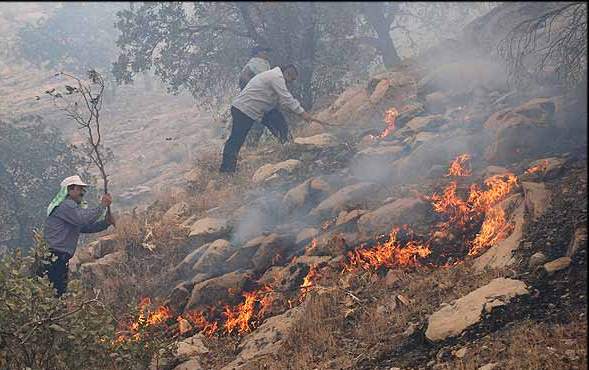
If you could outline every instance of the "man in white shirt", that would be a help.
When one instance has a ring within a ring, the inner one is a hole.
[[[298,76],[298,71],[294,65],[288,65],[284,67],[277,67],[254,76],[234,100],[231,107],[232,123],[232,130],[230,136],[225,144],[223,152],[223,159],[220,170],[222,172],[235,172],[237,161],[237,156],[254,122],[259,122],[265,126],[283,143],[287,142],[289,138],[289,130],[285,118],[275,107],[279,106],[301,116],[305,120],[309,122],[313,119],[302,107],[300,103],[296,100],[288,90],[286,86],[286,81],[294,81]]]

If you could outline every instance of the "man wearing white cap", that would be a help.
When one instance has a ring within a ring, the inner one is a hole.
[[[104,230],[114,223],[114,219],[107,208],[112,202],[111,194],[103,194],[99,207],[87,208],[83,198],[88,184],[84,183],[78,175],[65,178],[61,183],[61,189],[51,202],[47,210],[47,217],[44,230],[44,235],[49,247],[50,252],[58,258],[52,262],[44,269],[57,291],[59,297],[66,291],[68,275],[68,261],[75,253],[80,233],[96,233]]]

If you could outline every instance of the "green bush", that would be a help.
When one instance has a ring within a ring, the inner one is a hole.
[[[151,363],[157,364],[161,358],[170,356],[175,351],[174,338],[169,332],[167,323],[163,322],[159,325],[149,325],[143,323],[129,335],[125,335],[122,329],[141,314],[137,308],[132,309],[128,318],[120,323],[101,301],[99,292],[90,298],[82,292],[79,281],[74,280],[70,282],[67,293],[60,298],[55,297],[55,292],[46,276],[38,277],[34,272],[42,267],[49,255],[45,243],[37,232],[35,237],[36,245],[27,256],[18,249],[2,256],[0,263],[0,369],[146,369]]]

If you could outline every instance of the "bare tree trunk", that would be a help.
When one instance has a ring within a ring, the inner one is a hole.
[[[314,94],[312,86],[312,81],[314,70],[314,62],[316,51],[317,38],[316,35],[316,29],[317,17],[315,4],[311,2],[302,4],[301,14],[303,18],[303,22],[302,50],[300,71],[301,77],[300,81],[302,102],[303,107],[307,110],[311,109],[314,102]]]
[[[390,30],[390,21],[385,18],[383,4],[379,2],[369,2],[361,5],[361,9],[366,19],[377,34],[376,46],[383,58],[383,61],[386,67],[390,67],[396,64],[400,63],[401,59],[398,54],[389,32]]]

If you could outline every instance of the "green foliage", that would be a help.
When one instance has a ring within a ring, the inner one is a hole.
[[[63,140],[58,131],[43,125],[40,116],[29,116],[10,123],[0,121],[0,205],[0,225],[0,243],[10,246],[25,245],[30,245],[31,232],[33,228],[42,224],[46,216],[46,207],[59,188],[59,184],[64,178],[73,174],[82,172],[83,178],[89,178],[82,170],[84,163]]]
[[[26,60],[34,64],[50,68],[60,68],[75,72],[81,72],[93,68],[108,70],[115,56],[116,50],[115,44],[116,32],[114,27],[115,13],[125,4],[119,3],[81,3],[74,2],[70,3],[64,3],[47,18],[34,25],[27,25],[20,29],[17,34],[19,50],[19,54]]]
[[[38,277],[33,272],[43,264],[48,257],[46,245],[37,233],[36,240],[36,247],[30,255],[24,255],[18,250],[4,255],[0,261],[0,354],[0,368],[21,369],[146,369],[155,357],[169,356],[174,349],[173,338],[159,326],[144,327],[136,338],[116,340],[120,337],[119,324],[100,299],[98,294],[90,299],[83,294],[78,280],[69,283],[68,294],[56,299],[54,290],[46,277]]]
[[[353,61],[357,50],[350,37],[354,31],[354,15],[349,6],[334,6],[324,3],[247,3],[225,2],[198,2],[194,3],[145,3],[119,12],[116,26],[121,32],[116,44],[122,49],[117,61],[114,65],[113,72],[118,81],[130,83],[138,72],[152,70],[167,86],[170,92],[186,90],[196,97],[223,96],[228,90],[236,88],[239,72],[250,56],[250,48],[255,44],[272,46],[271,65],[294,63],[299,66],[300,78],[293,90],[301,97],[303,105],[310,107],[315,96],[324,94],[335,88],[335,84],[347,69],[347,65]]]

